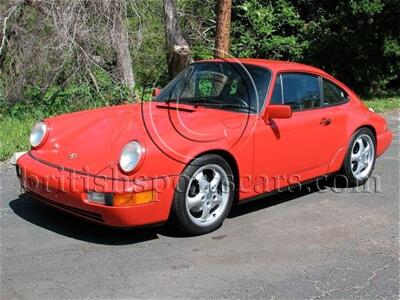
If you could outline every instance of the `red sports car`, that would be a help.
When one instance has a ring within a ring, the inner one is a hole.
[[[376,160],[390,145],[393,136],[384,118],[368,109],[348,87],[320,69],[296,63],[251,59],[202,61],[191,64],[161,91],[157,89],[153,101],[91,110],[52,117],[36,124],[30,135],[31,150],[17,160],[17,170],[22,185],[28,194],[53,206],[91,221],[117,227],[130,227],[164,223],[170,219],[189,234],[203,234],[216,229],[222,224],[233,203],[254,198],[327,175],[341,173],[350,187],[364,184],[371,174]]]

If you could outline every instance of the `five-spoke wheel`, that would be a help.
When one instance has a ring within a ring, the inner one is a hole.
[[[371,137],[367,134],[363,134],[358,136],[354,143],[352,147],[351,154],[351,169],[354,177],[360,180],[364,179],[370,172],[373,165],[375,154],[375,147]]]
[[[201,234],[209,232],[217,228],[222,224],[230,209],[234,198],[234,180],[232,170],[230,166],[222,157],[213,154],[209,154],[196,159],[186,167],[180,178],[174,197],[172,211],[174,219],[181,229],[191,234]]]
[[[200,226],[206,226],[214,221],[214,220],[219,218],[224,211],[229,199],[229,183],[228,176],[223,168],[215,164],[207,164],[207,165],[200,167],[191,178],[186,193],[186,206],[188,214],[193,222]]]
[[[353,134],[349,145],[349,149],[342,167],[342,172],[347,179],[348,186],[356,186],[364,184],[368,179],[371,174],[374,167],[376,156],[375,149],[376,145],[374,133],[370,129],[366,128],[361,128]]]

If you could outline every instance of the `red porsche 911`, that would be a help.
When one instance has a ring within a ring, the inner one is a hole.
[[[94,222],[117,227],[131,227],[163,223],[170,220],[188,234],[203,234],[216,229],[223,223],[233,203],[255,198],[328,175],[340,173],[350,187],[364,184],[373,171],[376,158],[388,148],[392,140],[392,134],[383,118],[366,107],[352,90],[325,72],[310,66],[287,62],[252,59],[195,61],[160,91],[156,89],[153,101],[98,109],[56,116],[37,123],[30,134],[31,150],[17,160],[17,173],[26,192],[33,197],[65,211]]]

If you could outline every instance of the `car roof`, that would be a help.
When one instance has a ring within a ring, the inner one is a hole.
[[[233,63],[237,63],[250,64],[268,68],[269,69],[274,72],[287,71],[307,72],[320,74],[328,77],[332,77],[329,74],[322,70],[315,67],[299,63],[291,62],[287,61],[271,60],[264,59],[242,58],[230,58],[226,59],[219,59],[201,60],[198,62],[213,62],[211,61],[219,62],[223,61]]]

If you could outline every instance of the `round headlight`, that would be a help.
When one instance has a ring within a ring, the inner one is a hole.
[[[44,141],[48,129],[46,124],[43,122],[39,122],[35,124],[31,131],[30,138],[29,138],[31,146],[33,147],[37,147],[41,145]]]
[[[134,170],[139,164],[144,154],[144,149],[141,144],[137,141],[132,141],[125,145],[123,149],[122,150],[120,157],[119,164],[121,168],[124,172],[130,172]]]

